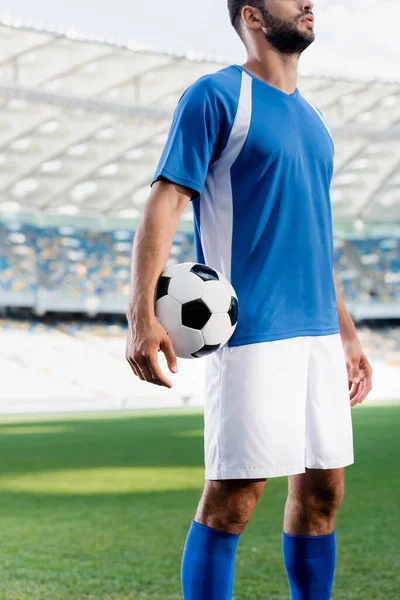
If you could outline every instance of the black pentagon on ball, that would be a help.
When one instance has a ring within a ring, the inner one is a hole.
[[[219,278],[218,273],[213,269],[205,265],[201,264],[197,264],[192,267],[191,272],[197,275],[204,281],[217,280],[218,282]]]
[[[200,330],[204,327],[211,317],[211,313],[209,309],[205,303],[200,299],[194,301],[188,302],[182,305],[182,324],[187,327],[196,330]]]
[[[171,279],[170,277],[160,276],[157,287],[156,294],[156,301],[163,297],[167,295],[168,293],[169,286]]]
[[[194,352],[191,356],[195,358],[201,358],[210,354],[214,352],[220,348],[220,345],[205,345],[205,346],[195,353]]]
[[[239,309],[238,300],[234,297],[232,296],[231,300],[231,304],[228,312],[231,322],[232,326],[236,325],[239,315]]]

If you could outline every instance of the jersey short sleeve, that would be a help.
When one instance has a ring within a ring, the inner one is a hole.
[[[199,196],[202,192],[209,168],[214,159],[223,138],[227,119],[226,112],[211,79],[207,76],[200,79],[187,89],[181,97],[174,114],[167,141],[162,154],[153,179],[152,184],[159,179],[163,178],[191,189]]]

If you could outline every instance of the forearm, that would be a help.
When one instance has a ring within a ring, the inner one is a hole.
[[[339,324],[340,332],[343,343],[353,342],[358,340],[357,332],[353,321],[350,315],[345,306],[341,295],[339,281],[334,271],[333,273],[336,295],[336,304],[338,315]]]
[[[185,205],[191,199],[178,191],[176,187],[160,182],[150,196],[145,208],[143,218],[136,233],[133,246],[131,270],[131,280],[128,311],[127,315],[128,319],[134,310],[139,308],[142,315],[153,316],[157,281],[168,260],[181,213]]]

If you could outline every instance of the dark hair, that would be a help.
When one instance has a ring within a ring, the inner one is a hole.
[[[230,18],[232,25],[239,35],[241,34],[240,26],[241,20],[241,11],[244,6],[250,6],[261,10],[265,8],[265,4],[264,0],[228,0],[228,7]]]

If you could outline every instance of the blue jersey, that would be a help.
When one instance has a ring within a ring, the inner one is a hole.
[[[333,239],[330,188],[333,171],[334,148],[331,136],[321,113],[303,97],[297,88],[292,94],[287,94],[255,77],[241,67],[234,65],[198,79],[182,96],[176,109],[168,138],[153,180],[163,178],[196,191],[193,201],[196,261],[210,266],[221,272],[232,282],[239,299],[239,320],[235,333],[227,345],[232,346],[303,336],[329,335],[339,332],[333,276]]]

